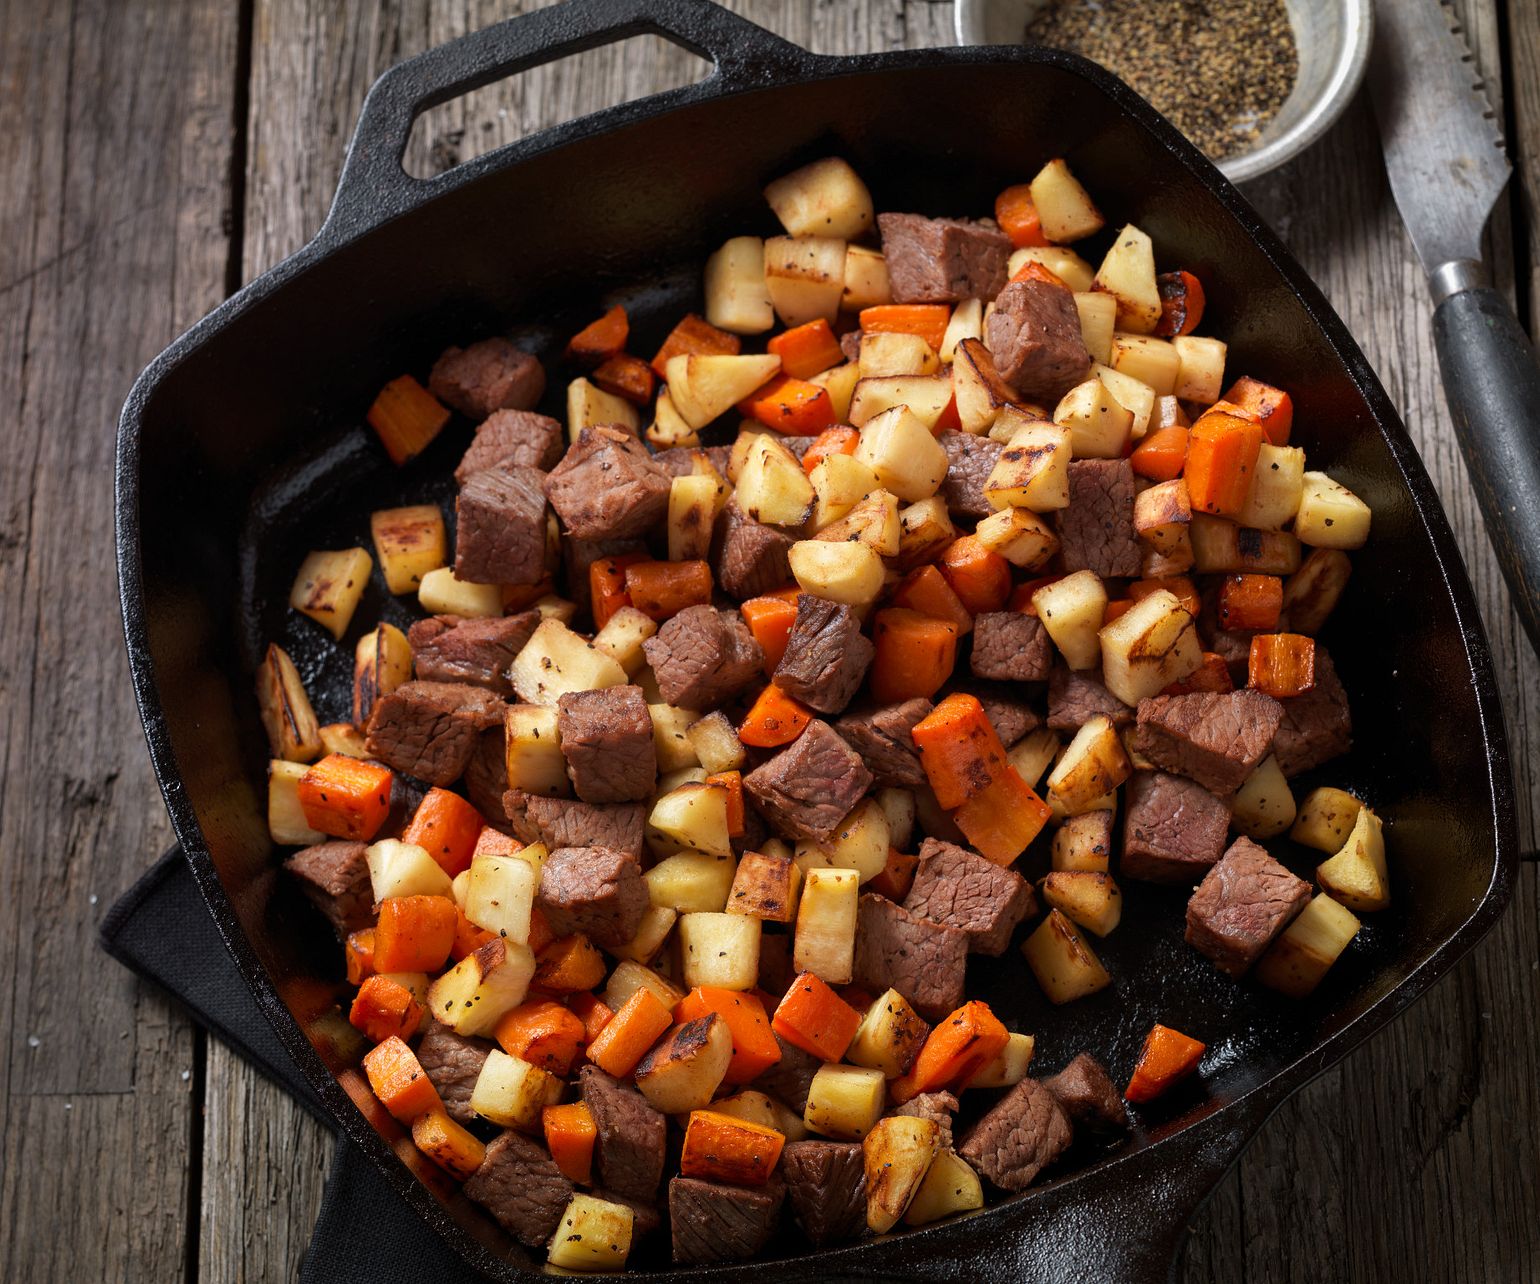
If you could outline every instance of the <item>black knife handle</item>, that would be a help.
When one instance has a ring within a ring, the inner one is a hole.
[[[1532,646],[1540,653],[1540,368],[1534,350],[1506,300],[1491,287],[1475,287],[1451,295],[1438,304],[1433,319],[1435,341],[1449,407],[1494,552]]]

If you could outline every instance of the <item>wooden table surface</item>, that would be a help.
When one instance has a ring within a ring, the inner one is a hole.
[[[0,1278],[16,1281],[292,1280],[317,1209],[332,1143],[319,1126],[167,1001],[98,954],[92,938],[104,909],[171,840],[131,700],[119,632],[112,555],[111,471],[116,413],[134,375],[159,348],[238,286],[304,244],[326,212],[353,120],[370,81],[393,62],[533,4],[467,0],[0,0],[0,418],[7,441],[0,470],[0,1029],[6,1038],[0,1064]],[[1540,1281],[1540,1021],[1540,886],[1529,864],[1502,924],[1412,1011],[1280,1109],[1198,1217],[1178,1273],[1183,1281]],[[1440,392],[1421,273],[1390,198],[1365,102],[1307,156],[1247,190],[1333,300],[1396,400],[1448,507],[1482,605],[1509,716],[1523,847],[1533,850],[1540,791],[1540,666],[1526,647],[1484,535]],[[647,37],[531,73],[435,111],[418,126],[409,165],[430,171],[552,122],[701,74],[694,57]],[[1465,0],[1457,6],[1512,141],[1519,177],[1491,229],[1491,259],[1532,329],[1540,320],[1540,3]],[[951,42],[951,6],[922,0],[735,0],[732,7],[817,52],[850,52]]]

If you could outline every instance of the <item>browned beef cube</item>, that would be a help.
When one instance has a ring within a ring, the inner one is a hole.
[[[814,719],[798,739],[744,777],[743,785],[777,833],[789,837],[827,841],[871,786],[872,776],[856,753],[823,721]]]
[[[1071,291],[1046,281],[1022,280],[1004,286],[985,325],[984,340],[1000,376],[1024,396],[1053,405],[1070,389],[1088,377],[1092,363],[1082,337],[1079,313]]]
[[[1221,797],[1233,794],[1269,752],[1284,713],[1280,703],[1254,689],[1221,693],[1199,692],[1174,696],[1159,696],[1139,701],[1134,747],[1147,759],[1164,770],[1190,777]]]
[[[289,857],[283,867],[296,878],[302,891],[328,919],[339,936],[344,938],[351,932],[370,927],[374,921],[373,892],[366,857],[367,844],[340,840],[326,842],[306,848]]]
[[[1043,1080],[1043,1086],[1052,1092],[1074,1124],[1094,1127],[1099,1126],[1126,1127],[1127,1119],[1124,1102],[1103,1064],[1088,1052],[1082,1052],[1057,1074]]]
[[[874,644],[861,632],[861,620],[848,606],[804,593],[798,595],[796,618],[781,661],[771,679],[782,691],[818,712],[833,714],[843,710],[859,687],[875,652]]]
[[[545,493],[570,534],[582,540],[642,537],[665,518],[672,479],[633,435],[621,429],[602,425],[584,429],[545,481]]]
[[[1011,747],[1042,724],[1042,720],[1024,699],[1012,694],[1010,688],[992,683],[986,680],[972,680],[958,684],[958,689],[978,699],[1005,748]]]
[[[503,811],[517,837],[526,842],[541,842],[549,849],[590,845],[621,852],[639,861],[643,850],[646,807],[641,803],[617,804],[590,804],[578,800],[532,795],[519,790],[507,790],[502,797]]]
[[[794,538],[780,529],[760,522],[745,514],[733,499],[726,506],[713,544],[712,563],[716,580],[725,593],[741,601],[782,588],[790,582],[789,551]]]
[[[1206,649],[1220,655],[1225,662],[1234,686],[1245,687],[1248,677],[1251,631],[1216,630],[1210,632],[1210,642]],[[1316,655],[1322,654],[1318,645]]]
[[[940,1091],[919,1094],[906,1103],[895,1108],[891,1113],[895,1116],[916,1117],[929,1120],[937,1124],[939,1141],[942,1149],[949,1150],[953,1149],[953,1118],[959,1107],[958,1099],[950,1092]]]
[[[777,1178],[758,1188],[715,1183],[678,1175],[669,1182],[668,1200],[672,1239],[672,1261],[682,1265],[746,1260],[758,1254],[768,1243],[777,1225],[784,1196],[784,1184]]]
[[[704,605],[687,608],[667,621],[657,634],[643,642],[644,653],[655,674],[660,694],[667,703],[704,712],[735,697],[763,671],[764,654],[739,613]]]
[[[997,1187],[1014,1192],[1026,1189],[1043,1169],[1053,1162],[1069,1145],[1072,1139],[1072,1124],[1053,1092],[1036,1079],[1024,1078],[968,1131],[957,1151],[962,1158]]]
[[[462,1123],[468,1123],[477,1117],[469,1104],[473,1090],[492,1046],[489,1041],[462,1036],[436,1020],[429,1020],[416,1050],[418,1062],[432,1083],[450,1116]]]
[[[790,451],[798,461],[802,462],[807,452],[817,439],[817,435],[784,435],[777,438],[780,444]]]
[[[579,798],[588,803],[633,802],[651,798],[657,778],[657,760],[650,713],[642,689],[631,684],[612,688],[563,694],[558,701],[558,730],[569,777]]]
[[[840,336],[839,343],[843,354],[848,362],[857,362],[863,333],[861,329],[857,328],[846,332]]]
[[[927,779],[911,736],[912,728],[933,710],[932,702],[920,696],[903,702],[845,715],[834,724],[835,730],[860,756],[879,787],[915,788],[927,784]]]
[[[529,411],[504,409],[495,411],[478,428],[472,442],[455,471],[455,481],[461,486],[475,473],[505,463],[511,463],[545,472],[556,466],[563,452],[563,429],[558,420]]]
[[[505,702],[491,692],[473,685],[415,680],[402,685],[376,703],[368,725],[366,743],[369,754],[393,769],[445,788],[461,776],[482,732],[503,722]]]
[[[416,678],[433,681],[468,683],[489,688],[505,698],[513,694],[507,672],[515,656],[527,642],[542,619],[538,611],[531,610],[508,616],[484,619],[465,619],[451,615],[438,615],[414,622],[408,631]]]
[[[1310,886],[1269,855],[1267,851],[1246,837],[1238,837],[1193,893],[1187,909],[1185,939],[1229,975],[1238,977],[1245,973],[1311,898]]]
[[[987,517],[996,510],[984,496],[984,486],[1004,447],[1003,443],[959,431],[948,430],[940,434],[938,440],[945,450],[949,461],[949,468],[940,492],[953,515],[976,519]]]
[[[538,402],[545,389],[545,376],[541,364],[535,357],[516,348],[507,339],[496,337],[474,343],[467,348],[450,347],[437,360],[430,375],[429,386],[435,397],[478,422],[500,409],[529,410]]]
[[[777,1033],[772,1032],[780,1050],[780,1059],[760,1074],[754,1082],[755,1089],[768,1093],[799,1114],[805,1111],[812,1080],[823,1064],[820,1059],[786,1041]],[[790,941],[789,937],[767,937],[766,940]]]
[[[666,1119],[633,1088],[618,1081],[591,1065],[584,1065],[579,1072],[580,1095],[593,1116],[596,1133],[594,1155],[596,1177],[602,1185],[629,1199],[655,1201],[664,1168],[667,1128]]]
[[[1099,714],[1107,716],[1115,727],[1120,729],[1132,725],[1135,720],[1135,710],[1110,693],[1102,683],[1100,669],[1076,671],[1057,663],[1049,673],[1047,726],[1054,731],[1073,733],[1092,717]]]
[[[998,956],[1005,951],[1015,927],[1036,908],[1032,885],[1014,871],[1004,868],[967,849],[929,837],[921,846],[913,883],[903,905],[912,914],[967,933],[970,952]]]
[[[464,1183],[465,1196],[486,1208],[504,1230],[531,1249],[545,1246],[555,1232],[575,1189],[541,1144],[513,1131],[504,1131],[488,1145],[482,1165]]]
[[[482,731],[462,775],[462,785],[465,795],[487,823],[500,830],[508,830],[502,799],[507,787],[505,732],[502,726]]]
[[[877,215],[894,303],[955,302],[965,298],[993,299],[1006,286],[1007,264],[1013,248],[1009,238],[997,229],[972,220],[944,218],[930,219],[916,214],[886,213]]]
[[[1103,577],[1132,577],[1141,574],[1143,551],[1133,523],[1136,490],[1133,469],[1127,460],[1087,459],[1072,461],[1068,467],[1070,504],[1056,514],[1063,566],[1068,573],[1088,569]]]
[[[1160,883],[1193,883],[1219,859],[1224,849],[1230,818],[1229,808],[1205,788],[1187,778],[1156,771],[1136,771],[1127,784],[1123,850],[1119,870],[1120,876]]]
[[[648,890],[637,861],[623,852],[593,846],[564,848],[551,852],[542,864],[538,903],[553,933],[560,937],[582,932],[604,948],[622,948],[634,938],[650,902]]]
[[[1315,686],[1306,694],[1281,701],[1282,714],[1273,739],[1272,749],[1285,776],[1294,776],[1347,752],[1352,746],[1352,726],[1348,700],[1329,654],[1317,644],[1315,655]]]
[[[938,1021],[962,1004],[969,936],[966,932],[919,917],[893,901],[871,892],[860,896],[853,982],[878,994],[890,987],[898,989],[927,1020]]]
[[[807,1140],[787,1144],[782,1151],[782,1172],[794,1214],[810,1242],[818,1248],[860,1238],[867,1230],[863,1148],[859,1143]]]
[[[732,447],[724,446],[703,446],[699,447],[675,447],[653,453],[653,460],[672,477],[690,476],[697,471],[698,457],[703,457],[719,475],[726,478]]]
[[[1036,616],[1014,611],[983,612],[975,618],[971,659],[972,673],[981,678],[1005,681],[1041,681],[1049,678],[1053,659],[1053,645],[1047,631]]]
[[[537,584],[548,572],[548,539],[545,498],[542,488],[546,475],[538,470],[510,462],[473,474],[461,488],[456,502],[457,520],[456,549],[454,570],[457,578],[477,583]]]
[[[385,821],[375,836],[375,841],[392,838],[399,839],[403,836],[427,792],[425,788],[408,777],[395,772],[391,782],[390,807]],[[480,740],[479,735],[476,743],[479,748]]]

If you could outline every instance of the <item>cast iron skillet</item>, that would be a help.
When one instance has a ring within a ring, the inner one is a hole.
[[[1063,1177],[972,1217],[812,1257],[788,1239],[780,1261],[711,1269],[713,1279],[873,1278],[1164,1279],[1190,1214],[1278,1103],[1408,1006],[1493,924],[1509,896],[1516,847],[1507,751],[1487,644],[1451,533],[1423,466],[1362,354],[1320,294],[1235,190],[1126,86],[1077,57],[1035,48],[947,49],[851,58],[815,57],[701,0],[581,0],[491,28],[413,59],[382,76],[367,99],[331,214],[316,239],[174,342],[139,378],[121,415],[116,523],[125,632],[148,743],[178,837],[246,982],[343,1130],[467,1260],[499,1280],[523,1279],[531,1261],[453,1194],[435,1199],[394,1156],[413,1153],[388,1120],[372,1128],[333,1076],[355,1063],[357,1041],[336,1011],[337,963],[324,928],[278,879],[262,811],[263,742],[250,689],[254,663],[269,638],[291,649],[326,720],[345,709],[352,636],[338,649],[283,604],[303,550],[366,542],[370,508],[449,495],[445,479],[468,431],[457,423],[423,461],[397,473],[361,425],[361,412],[386,378],[423,367],[447,343],[507,331],[555,363],[562,339],[612,301],[626,302],[644,354],[695,297],[702,258],[730,233],[775,230],[759,192],[765,179],[822,154],[846,155],[872,186],[879,209],[970,215],[1051,155],[1064,154],[1115,221],[1133,219],[1153,235],[1163,263],[1194,269],[1207,285],[1213,330],[1230,341],[1230,366],[1292,389],[1301,445],[1373,505],[1374,533],[1326,639],[1354,699],[1358,747],[1320,776],[1362,794],[1386,817],[1396,893],[1311,1000],[1297,1004],[1222,977],[1180,942],[1183,893],[1130,884],[1125,926],[1105,943],[1115,988],[1057,1011],[1044,1003],[1016,953],[972,964],[970,982],[1014,1027],[1039,1034],[1039,1073],[1090,1047],[1124,1076],[1151,1021],[1169,1022],[1210,1044],[1201,1082],[1151,1110],[1120,1148],[1080,1154]],[[641,32],[660,34],[716,62],[708,80],[549,130],[426,181],[409,179],[398,164],[412,120],[425,108],[544,61]],[[354,626],[403,612],[375,586]]]

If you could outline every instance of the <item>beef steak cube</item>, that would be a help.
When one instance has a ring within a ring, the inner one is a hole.
[[[504,338],[494,337],[477,342],[464,349],[452,346],[439,357],[430,373],[429,386],[434,396],[473,420],[481,421],[500,409],[529,410],[538,402],[545,389],[545,374],[539,361]]]
[[[1317,644],[1315,655],[1315,685],[1308,693],[1281,701],[1282,714],[1273,739],[1272,749],[1285,776],[1292,777],[1347,752],[1352,744],[1351,716],[1347,697],[1328,653]]]
[[[1072,291],[1049,282],[1031,279],[1011,282],[1001,290],[984,328],[984,340],[999,375],[1022,395],[1052,405],[1089,375],[1092,361],[1083,341],[1079,313]]]
[[[768,1093],[799,1114],[805,1111],[812,1080],[823,1064],[820,1059],[786,1041],[777,1033],[772,1032],[780,1050],[780,1059],[761,1073],[754,1083],[756,1089]],[[767,940],[789,940],[789,937],[766,937]]]
[[[846,361],[852,363],[858,362],[860,347],[863,331],[858,328],[846,332],[839,337],[839,344]]]
[[[1008,237],[997,229],[972,220],[944,218],[931,219],[917,214],[887,213],[877,215],[894,303],[956,302],[965,298],[994,298],[1006,286],[1007,264],[1014,247]]]
[[[1128,781],[1125,798],[1126,814],[1119,876],[1161,883],[1193,883],[1217,861],[1224,849],[1231,815],[1226,804],[1191,779],[1158,771],[1136,771]]]
[[[1034,615],[1011,611],[983,612],[975,617],[970,665],[973,673],[980,678],[1005,681],[1041,681],[1050,677],[1054,651],[1051,639],[1041,621]]]
[[[672,1261],[682,1265],[745,1260],[756,1255],[766,1246],[775,1230],[784,1196],[784,1184],[777,1179],[763,1187],[746,1187],[714,1183],[678,1175],[669,1182],[668,1199],[672,1239]]]
[[[798,595],[796,616],[783,656],[771,680],[785,693],[820,713],[835,714],[844,709],[856,692],[876,651],[873,644],[861,631],[861,621],[849,606],[804,593]]]
[[[639,862],[643,850],[646,807],[643,803],[617,804],[590,804],[578,800],[532,795],[519,790],[506,790],[502,798],[504,812],[516,835],[525,842],[542,842],[549,850],[590,845],[621,852]]]
[[[963,1001],[966,960],[970,939],[966,932],[919,917],[897,903],[874,893],[865,893],[860,896],[853,981],[877,994],[894,987],[928,1020],[937,1021],[956,1009]]]
[[[976,519],[989,517],[995,510],[984,495],[984,486],[1004,447],[1003,443],[959,431],[948,430],[940,434],[938,440],[946,452],[950,464],[940,492],[953,515]]]
[[[959,683],[958,689],[978,699],[1004,747],[1009,748],[1041,725],[1042,720],[1024,699],[1012,694],[1008,688],[986,681],[975,680]]]
[[[467,798],[490,826],[505,831],[508,827],[503,808],[502,797],[507,788],[506,751],[505,731],[503,727],[494,727],[482,732],[462,774],[462,787]]]
[[[476,1116],[470,1105],[473,1090],[493,1045],[487,1041],[462,1036],[436,1020],[429,1020],[416,1050],[418,1062],[432,1083],[451,1117],[462,1123],[470,1123]]]
[[[531,610],[508,616],[483,619],[465,619],[451,615],[436,615],[413,623],[408,633],[416,678],[433,681],[467,683],[486,687],[507,699],[513,691],[506,672],[542,619],[538,611]]]
[[[583,429],[577,439],[545,480],[545,493],[568,532],[580,539],[612,539],[643,536],[665,518],[672,478],[656,463],[638,439],[622,429],[601,425]]]
[[[731,448],[727,446],[704,446],[700,447],[675,447],[655,452],[652,459],[672,477],[690,476],[696,473],[701,460],[709,463],[712,469],[725,479],[728,472]]]
[[[780,529],[760,522],[743,512],[734,499],[728,501],[714,540],[712,563],[716,581],[725,593],[740,601],[779,589],[790,582],[789,551],[794,541],[793,537]]]
[[[507,462],[471,475],[461,488],[456,502],[457,522],[456,547],[454,571],[457,578],[477,583],[530,585],[538,583],[548,573],[546,504],[542,488],[546,475],[537,469]]]
[[[1045,1167],[1054,1161],[1072,1142],[1071,1122],[1054,1093],[1041,1082],[1024,1077],[969,1130],[958,1149],[959,1155],[997,1187],[1014,1192],[1026,1189]]]
[[[412,680],[377,701],[367,726],[366,746],[369,754],[389,767],[441,787],[447,787],[462,774],[482,732],[503,722],[505,702],[482,687],[465,684]]]
[[[1143,550],[1134,526],[1135,476],[1128,460],[1085,459],[1071,461],[1068,467],[1070,504],[1056,513],[1063,567],[1068,573],[1088,569],[1103,577],[1131,577],[1141,575]]]
[[[1079,671],[1057,663],[1049,673],[1047,726],[1054,731],[1074,733],[1093,716],[1105,714],[1118,730],[1131,725],[1135,722],[1135,710],[1110,693],[1102,683],[1100,669]]]
[[[764,654],[739,613],[705,605],[688,607],[667,621],[656,634],[642,644],[664,702],[703,712],[731,700],[763,672]]]
[[[1005,951],[1015,927],[1036,908],[1032,885],[1013,870],[1004,868],[967,849],[929,837],[921,846],[913,883],[902,905],[912,914],[967,933],[969,952],[998,956]]]
[[[1187,908],[1185,939],[1231,977],[1241,977],[1311,898],[1310,884],[1298,878],[1250,839],[1239,836],[1194,891]]]
[[[558,699],[558,730],[568,775],[580,800],[595,804],[639,801],[651,798],[657,779],[657,761],[651,716],[642,690],[633,684],[564,694]]]
[[[578,1073],[581,1097],[593,1116],[596,1134],[594,1154],[596,1174],[600,1183],[626,1197],[650,1202],[656,1199],[664,1168],[667,1131],[666,1117],[653,1108],[636,1089],[621,1083],[593,1065],[584,1065]]]
[[[482,1164],[464,1183],[465,1196],[486,1208],[503,1229],[526,1246],[534,1248],[544,1247],[556,1230],[575,1189],[540,1144],[514,1131],[505,1131],[488,1144]]]
[[[933,708],[931,701],[923,697],[915,697],[897,704],[885,705],[871,710],[846,714],[834,724],[835,731],[860,755],[878,787],[917,788],[928,782],[911,735],[913,727],[929,715]]]
[[[367,863],[365,843],[335,840],[305,848],[285,860],[284,867],[297,881],[304,894],[327,918],[340,938],[372,925],[374,896]]]
[[[860,758],[827,723],[815,718],[794,742],[745,776],[742,783],[773,828],[786,837],[827,841],[870,787],[873,778]]]
[[[812,1245],[819,1247],[860,1238],[867,1230],[863,1148],[860,1143],[806,1140],[787,1144],[782,1151],[782,1173],[793,1212]]]
[[[1280,703],[1258,691],[1245,689],[1225,693],[1197,692],[1174,696],[1157,696],[1139,701],[1134,748],[1161,769],[1190,777],[1221,797],[1233,794],[1269,752],[1284,713]]]
[[[563,429],[558,420],[529,411],[504,409],[493,412],[477,429],[472,442],[455,471],[456,484],[463,485],[474,473],[510,462],[546,473],[556,465],[563,452]]]
[[[919,1094],[891,1112],[894,1116],[916,1117],[929,1120],[937,1124],[939,1141],[942,1149],[953,1150],[953,1118],[959,1107],[958,1099],[951,1092],[939,1091]]]
[[[554,935],[561,937],[581,932],[606,949],[624,947],[634,938],[651,900],[637,861],[622,851],[590,846],[562,848],[549,853],[542,865],[537,901]]]
[[[1043,1080],[1043,1086],[1053,1093],[1060,1105],[1075,1125],[1090,1126],[1126,1127],[1127,1119],[1124,1102],[1103,1064],[1089,1052],[1081,1052],[1058,1074]]]

